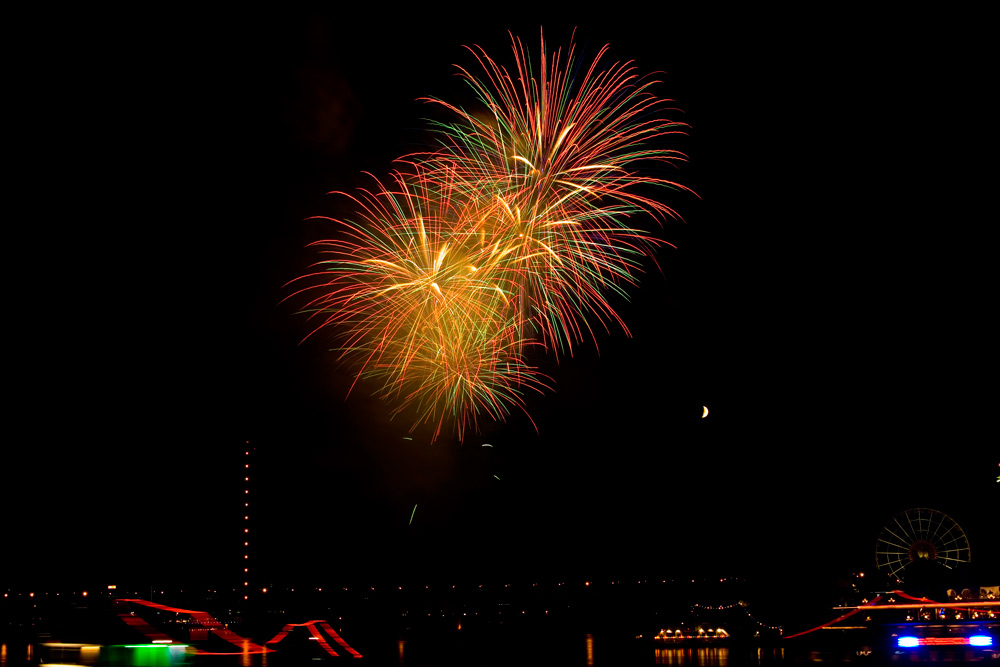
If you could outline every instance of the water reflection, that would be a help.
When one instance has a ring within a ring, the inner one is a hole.
[[[785,657],[785,648],[771,648],[767,649],[763,648],[757,648],[757,660],[758,664],[762,664],[774,662],[781,662]]]
[[[781,647],[671,646],[667,647],[632,644],[601,635],[603,650],[601,661],[595,658],[595,634],[584,634],[584,651],[580,653],[580,633],[547,639],[508,637],[498,645],[489,634],[470,643],[441,641],[441,637],[411,637],[407,639],[387,638],[381,649],[367,645],[378,657],[366,664],[374,666],[423,667],[467,667],[472,664],[488,667],[511,667],[522,664],[526,654],[532,655],[534,664],[598,667],[639,667],[652,664],[685,667],[738,667],[753,665],[769,667],[805,663],[855,662],[855,656],[832,655],[828,652],[806,652],[791,654]],[[107,664],[98,657],[106,651],[97,645],[71,644],[22,644],[2,642],[0,646],[0,667],[14,667],[20,665],[52,662],[82,666]],[[270,667],[299,667],[304,664],[303,660],[327,660],[326,656],[319,654],[304,657],[295,653],[255,653],[245,646],[243,652],[223,655],[187,655],[187,664],[198,667]],[[74,657],[52,652],[61,647],[74,647],[82,653]],[[353,661],[333,660],[344,667],[354,667]]]
[[[725,647],[715,647],[681,648],[677,647],[661,648],[654,648],[655,664],[664,665],[693,665],[701,667],[728,667],[729,661],[729,649]]]

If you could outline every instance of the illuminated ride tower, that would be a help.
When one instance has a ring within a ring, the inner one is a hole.
[[[243,584],[237,590],[241,593],[244,603],[249,603],[250,585],[249,563],[250,523],[250,484],[252,455],[254,449],[247,440],[244,449],[242,473],[243,471],[242,497],[243,501],[241,529],[242,547],[240,551],[242,564],[242,575],[239,580]]]

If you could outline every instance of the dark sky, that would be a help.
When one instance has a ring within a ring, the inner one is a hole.
[[[997,453],[991,389],[996,372],[991,208],[986,206],[988,144],[983,17],[740,13],[618,9],[592,16],[403,10],[374,6],[341,12],[37,17],[24,21],[35,53],[15,78],[23,101],[23,212],[7,223],[16,229],[8,329],[14,330],[4,478],[7,551],[14,555],[3,582],[130,578],[226,580],[237,558],[243,442],[253,443],[259,567],[276,580],[533,576],[707,573],[826,578],[871,565],[878,530],[893,514],[911,507],[939,508],[965,527],[984,584],[997,584]],[[445,437],[432,446],[359,390],[344,401],[349,382],[319,338],[298,344],[308,329],[282,286],[315,260],[304,244],[332,233],[332,226],[305,218],[344,212],[328,191],[353,189],[425,140],[426,117],[440,113],[417,98],[462,96],[453,64],[474,65],[463,44],[478,44],[509,65],[509,29],[535,52],[540,24],[552,48],[567,45],[573,26],[584,59],[609,42],[613,59],[633,59],[642,73],[661,72],[658,94],[675,100],[691,130],[678,146],[691,159],[675,176],[701,196],[677,195],[670,202],[687,220],[662,231],[671,242],[621,313],[634,337],[614,332],[557,365],[546,360],[557,389],[529,405],[537,430],[520,414],[459,444]]]

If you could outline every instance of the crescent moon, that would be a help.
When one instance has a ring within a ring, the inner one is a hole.
[[[707,417],[709,413],[709,408],[708,410],[707,406],[703,406],[703,412],[702,417],[703,419]]]

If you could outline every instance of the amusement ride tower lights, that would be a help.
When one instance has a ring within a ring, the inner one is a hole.
[[[250,513],[249,506],[250,468],[251,453],[253,449],[247,440],[244,450],[244,462],[243,471],[244,475],[243,486],[243,515],[242,528],[243,547],[242,552],[243,572],[242,581],[243,597],[244,601],[248,601],[250,589],[249,582],[250,577],[249,572],[249,517]]]

